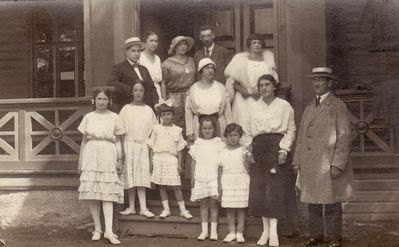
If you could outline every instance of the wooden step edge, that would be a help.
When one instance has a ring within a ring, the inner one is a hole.
[[[162,202],[159,200],[147,200],[147,205],[149,206],[158,207],[156,206],[162,207]],[[197,202],[187,201],[184,201],[186,207],[198,207],[201,205]],[[173,200],[168,200],[170,208],[171,207],[178,207],[178,205],[177,201]]]
[[[76,190],[77,192],[78,186],[38,186],[32,185],[30,186],[1,186],[0,190],[1,189],[3,191],[35,191],[50,190],[54,191],[55,190]]]
[[[15,175],[57,175],[55,176],[62,175],[77,175],[80,173],[76,170],[22,170],[16,169],[14,170],[0,170],[0,176]]]
[[[146,222],[173,223],[182,223],[184,224],[201,223],[201,221],[200,217],[195,216],[191,219],[186,219],[180,216],[170,216],[164,219],[159,217],[160,216],[156,216],[152,218],[147,218],[143,216],[139,215],[130,215],[126,216],[122,215],[118,215],[118,219],[119,221],[128,222],[132,221],[139,222]],[[261,224],[262,223],[260,218],[250,217],[246,217],[246,224],[255,225]],[[225,217],[219,217],[218,222],[220,224],[227,224],[227,218]]]

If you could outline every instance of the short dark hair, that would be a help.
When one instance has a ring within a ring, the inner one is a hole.
[[[93,91],[93,95],[92,102],[94,106],[94,110],[96,108],[95,105],[95,100],[98,95],[98,94],[103,93],[105,94],[103,95],[106,95],[109,100],[109,102],[107,107],[109,110],[109,108],[112,104],[112,91],[110,89],[104,88],[98,88]]]
[[[276,80],[271,74],[262,74],[264,75],[260,76],[257,82],[257,87],[259,91],[259,85],[261,80],[267,80],[271,82],[272,82],[273,86],[277,89],[274,92],[275,95],[277,95],[279,91],[280,87],[280,85]]]
[[[213,33],[214,33],[214,29],[210,26],[208,25],[202,25],[199,29],[199,33],[206,30],[211,30],[212,32]]]
[[[198,119],[199,123],[199,137],[202,138],[203,138],[202,129],[203,123],[207,121],[207,122],[211,122],[214,129],[213,137],[215,137],[219,136],[219,128],[218,119],[214,117],[207,115],[204,116]]]
[[[148,41],[146,40],[150,37],[148,36],[154,35],[158,36],[156,33],[150,30],[149,31],[145,31],[143,35],[142,39],[144,43]]]
[[[226,136],[227,138],[227,135],[234,131],[237,131],[239,133],[240,137],[242,136],[244,132],[241,126],[235,123],[231,123],[227,125],[225,129],[223,134],[225,138]]]
[[[247,48],[249,48],[251,44],[252,41],[255,40],[259,40],[262,44],[262,48],[266,47],[265,46],[264,38],[263,38],[261,34],[255,33],[251,33],[246,40],[246,44]]]

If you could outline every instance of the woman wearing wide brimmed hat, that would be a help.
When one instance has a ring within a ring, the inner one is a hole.
[[[198,119],[205,115],[211,115],[218,119],[219,126],[219,137],[223,136],[223,132],[226,125],[232,122],[231,110],[229,96],[225,87],[222,83],[214,80],[216,70],[218,69],[214,61],[209,58],[202,58],[199,62],[197,69],[201,79],[193,84],[189,89],[185,108],[186,128],[187,140],[192,143],[198,136],[198,125],[199,127]]]
[[[171,42],[168,54],[172,55],[162,62],[162,80],[161,87],[162,97],[165,99],[172,99],[175,109],[174,120],[175,124],[185,130],[184,108],[187,91],[194,82],[195,78],[195,65],[192,57],[188,57],[186,53],[193,47],[194,41],[191,37],[181,36],[176,36]]]

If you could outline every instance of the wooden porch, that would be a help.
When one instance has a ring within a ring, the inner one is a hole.
[[[77,162],[80,147],[81,135],[76,129],[82,118],[91,108],[89,96],[80,98],[52,98],[30,99],[0,99],[0,189],[5,190],[72,189],[76,189],[78,182]]]

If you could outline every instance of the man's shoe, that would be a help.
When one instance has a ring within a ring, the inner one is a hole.
[[[319,238],[311,238],[309,239],[301,246],[305,247],[312,246],[316,246],[323,243],[324,241],[323,239]]]
[[[336,240],[329,242],[328,247],[340,247],[341,245],[340,241]]]

